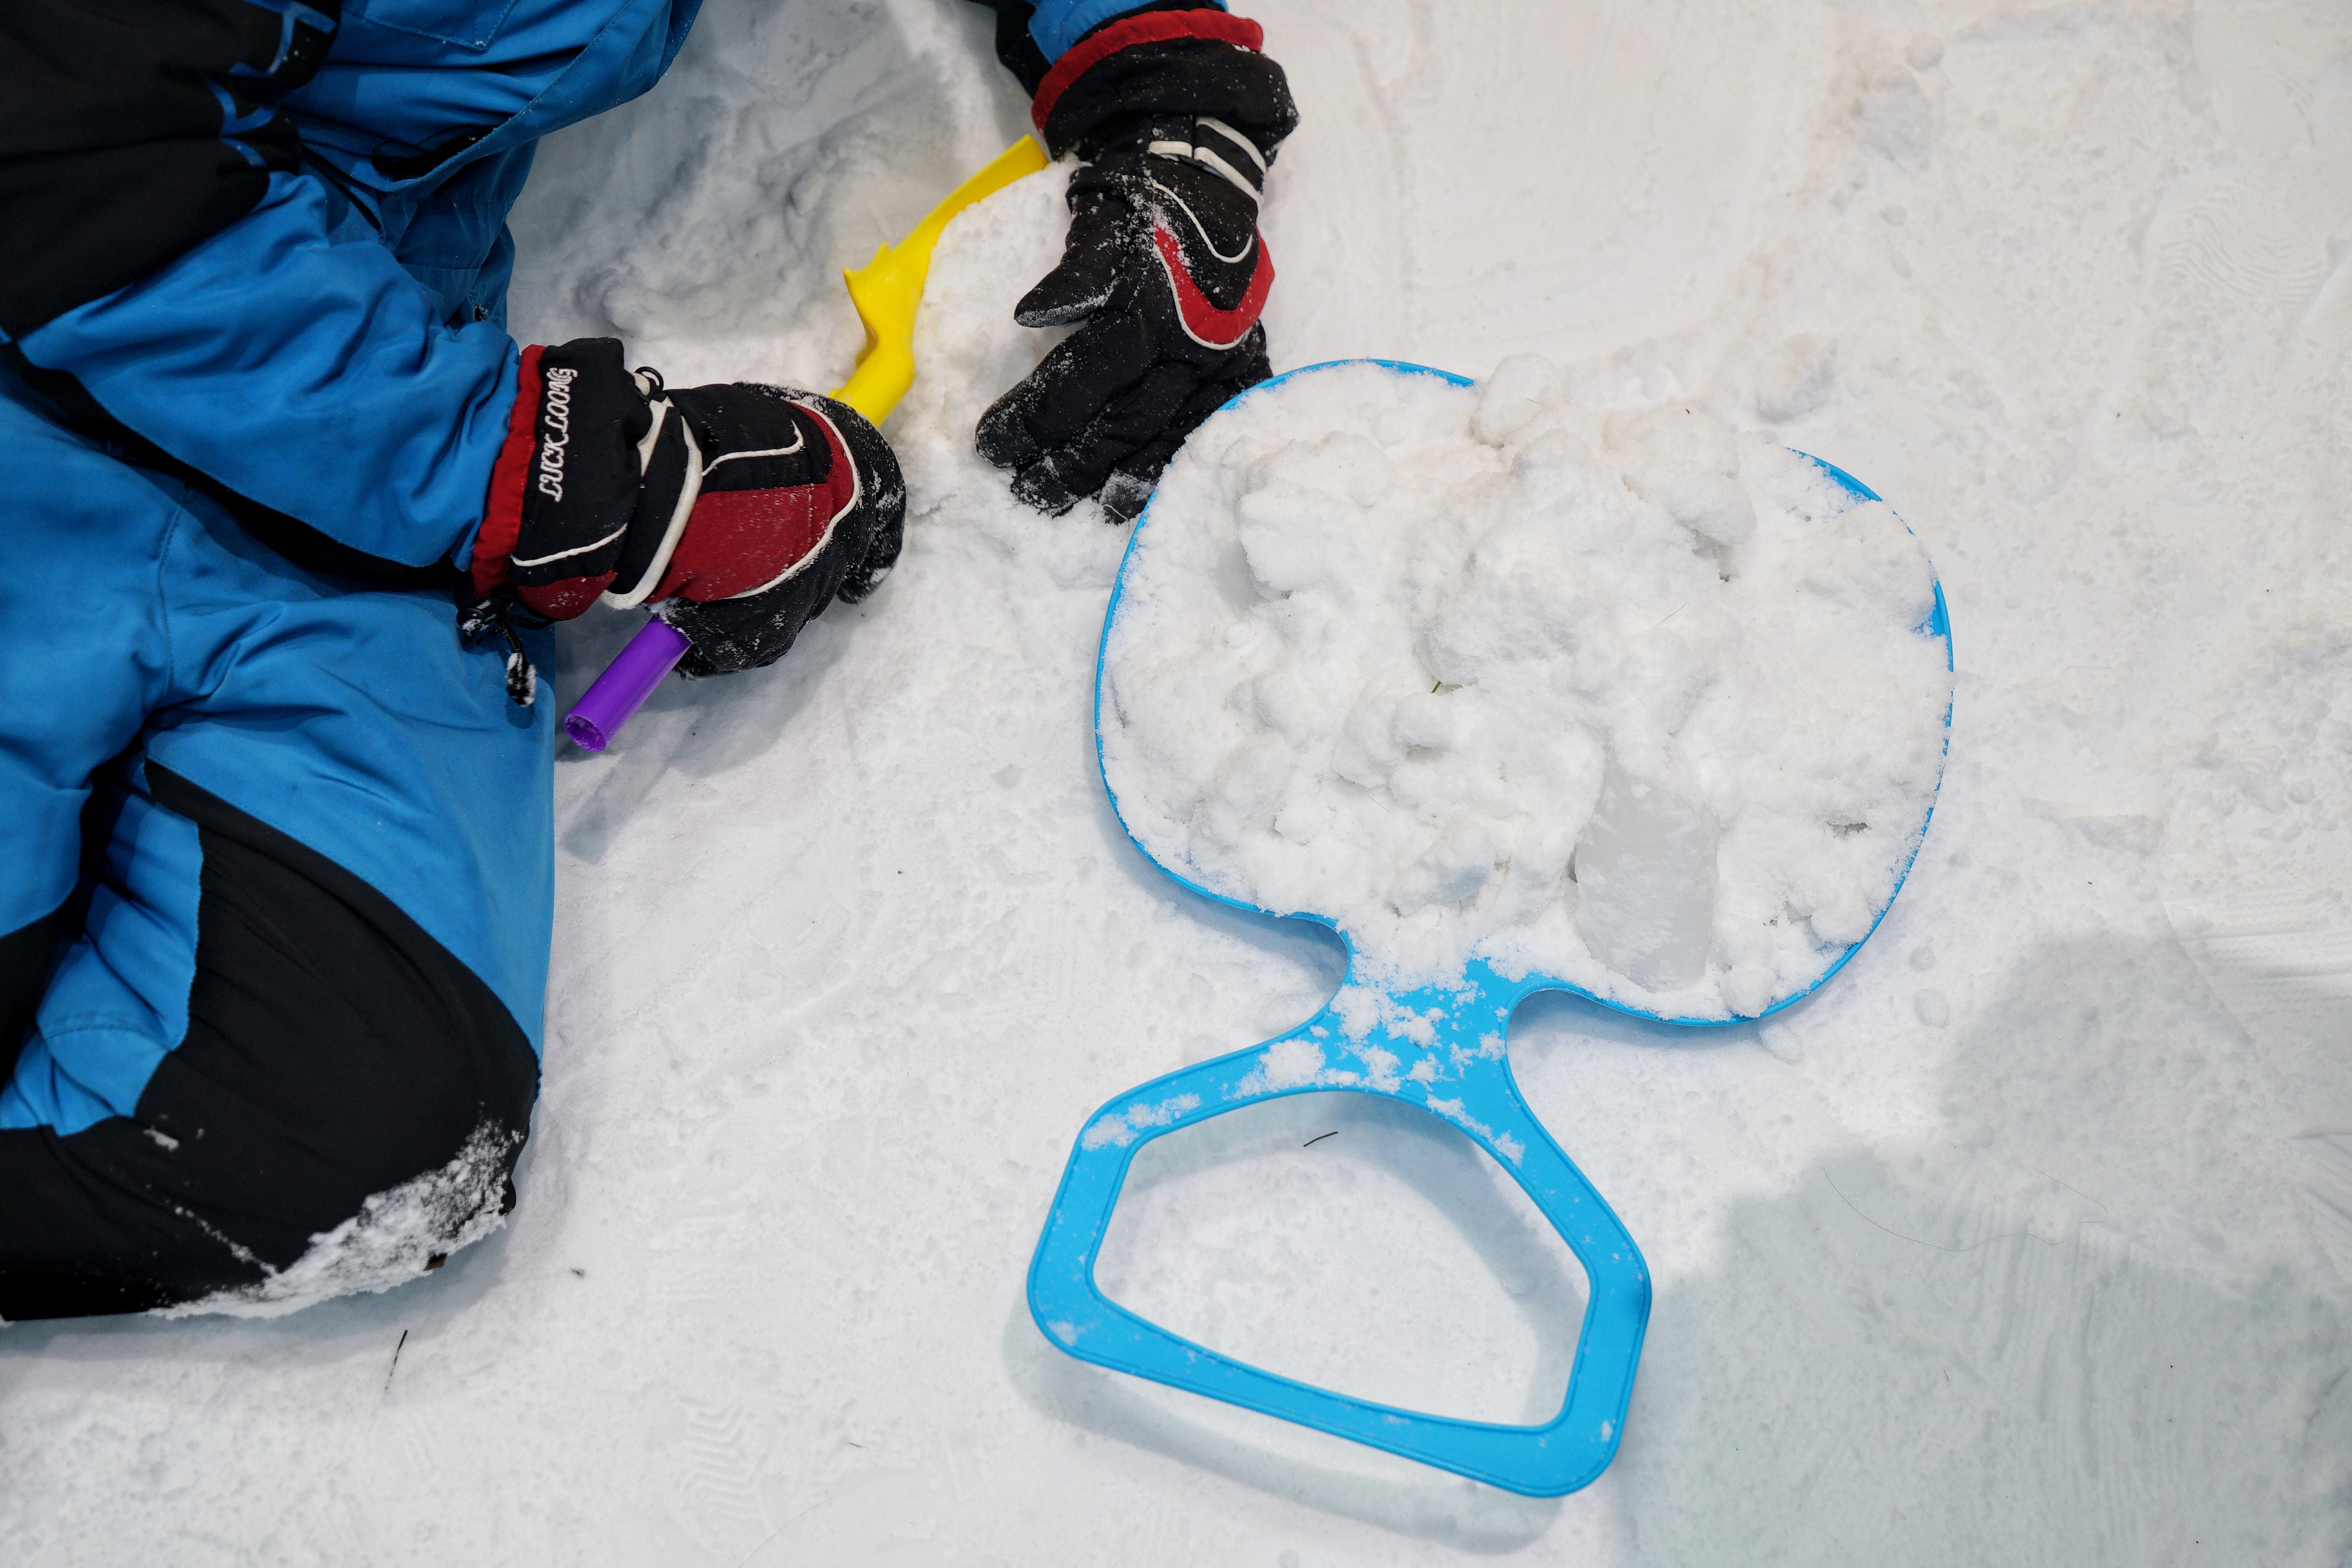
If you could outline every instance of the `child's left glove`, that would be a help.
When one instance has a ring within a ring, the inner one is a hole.
[[[835,596],[855,604],[870,593],[895,563],[900,547],[906,494],[896,458],[875,426],[845,405],[812,394],[748,382],[667,391],[653,371],[625,369],[617,339],[591,339],[523,351],[517,401],[470,563],[475,590],[486,599],[507,594],[548,619],[571,619],[599,599],[623,607],[653,602],[693,644],[679,667],[693,676],[729,672],[773,663]]]

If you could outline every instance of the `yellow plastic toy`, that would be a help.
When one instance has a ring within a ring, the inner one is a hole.
[[[934,247],[947,223],[967,207],[1045,165],[1048,160],[1034,138],[1024,136],[938,205],[899,245],[881,247],[865,268],[845,272],[845,280],[854,305],[866,329],[867,341],[851,379],[832,395],[879,426],[909,389],[914,379],[913,329]]]

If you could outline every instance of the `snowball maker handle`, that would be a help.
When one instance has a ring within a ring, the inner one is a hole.
[[[656,616],[648,620],[607,668],[598,677],[562,721],[566,735],[583,749],[600,753],[691,646],[688,637]]]
[[[1527,1496],[1558,1496],[1591,1483],[1610,1463],[1621,1436],[1652,1299],[1647,1268],[1626,1228],[1528,1109],[1510,1073],[1503,1045],[1511,1007],[1540,984],[1512,984],[1478,963],[1465,991],[1438,986],[1370,1003],[1385,1024],[1351,1041],[1334,1006],[1278,1038],[1170,1074],[1113,1099],[1091,1117],[1073,1151],[1030,1268],[1027,1295],[1034,1320],[1055,1347],[1080,1359],[1286,1419]],[[1490,1424],[1410,1412],[1297,1383],[1215,1352],[1135,1315],[1103,1295],[1093,1280],[1097,1257],[1135,1152],[1151,1140],[1250,1104],[1293,1094],[1337,1089],[1375,1095],[1417,1106],[1454,1124],[1502,1164],[1579,1258],[1588,1275],[1589,1299],[1560,1413],[1538,1427]],[[1352,1014],[1367,994],[1342,992]]]

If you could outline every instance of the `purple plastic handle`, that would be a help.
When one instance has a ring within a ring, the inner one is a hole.
[[[601,753],[691,645],[688,637],[663,619],[652,617],[592,685],[563,721],[563,730],[573,742],[590,752]]]

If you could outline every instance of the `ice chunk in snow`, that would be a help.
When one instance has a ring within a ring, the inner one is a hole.
[[[1610,967],[1654,991],[1675,991],[1702,978],[1711,942],[1717,887],[1717,826],[1708,810],[1663,785],[1633,778],[1613,763],[1604,774],[1601,795],[1574,855],[1577,929],[1593,953]]]

